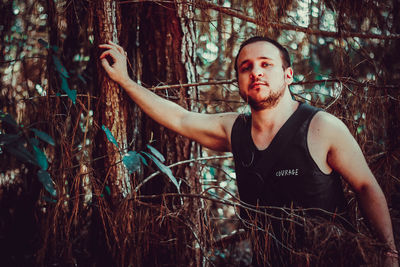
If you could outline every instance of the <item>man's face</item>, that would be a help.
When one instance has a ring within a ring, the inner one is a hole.
[[[261,41],[246,45],[241,51],[238,57],[237,63],[238,69],[238,76],[239,90],[240,94],[245,101],[249,103],[252,108],[257,111],[273,107],[277,104],[284,93],[287,87],[292,81],[293,73],[290,67],[284,70],[282,65],[282,61],[279,49],[269,42]]]

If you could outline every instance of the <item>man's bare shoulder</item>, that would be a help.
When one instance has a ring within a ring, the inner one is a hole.
[[[239,113],[233,112],[227,112],[223,113],[217,113],[211,114],[207,113],[192,113],[195,117],[199,116],[203,118],[201,119],[204,120],[208,121],[208,123],[213,125],[218,124],[225,129],[228,129],[232,127],[236,119],[239,115]],[[194,117],[191,119],[195,119]]]
[[[183,129],[181,134],[189,138],[198,142],[204,146],[213,150],[220,151],[230,151],[230,137],[232,128],[235,121],[239,114],[234,112],[224,113],[211,114],[191,112],[187,112],[186,115],[182,121],[182,127],[179,128]]]
[[[237,118],[240,114],[236,112],[226,112],[228,113],[224,113],[212,114],[212,118],[215,118],[224,130],[226,133],[227,138],[230,139],[230,136],[233,125]]]
[[[343,122],[342,120],[335,116],[329,113],[324,111],[321,111],[316,113],[316,114],[313,118],[311,123],[315,126],[319,128],[324,128],[328,130],[330,130],[337,129],[335,130],[343,129],[347,129],[347,127]]]
[[[220,118],[221,122],[222,121],[228,125],[226,126],[233,126],[233,124],[237,118],[240,114],[236,112],[229,112],[225,113],[219,113],[214,115],[217,116]]]
[[[324,140],[328,142],[330,141],[333,142],[340,140],[341,138],[348,137],[350,133],[347,127],[342,120],[335,116],[327,112],[322,111],[317,113],[313,118],[310,124],[310,132]]]
[[[241,113],[233,112],[229,112],[227,113],[221,113],[212,115],[218,120],[218,121],[220,125],[225,133],[226,146],[225,151],[231,151],[231,136],[233,125],[240,114]]]

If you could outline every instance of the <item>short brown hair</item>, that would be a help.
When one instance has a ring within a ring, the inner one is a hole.
[[[279,49],[282,61],[282,65],[284,69],[284,70],[291,66],[291,63],[289,54],[286,48],[284,47],[276,41],[267,37],[259,36],[255,36],[248,39],[241,44],[238,52],[235,59],[235,63],[234,68],[236,72],[236,77],[238,77],[238,68],[237,63],[238,57],[241,51],[246,45],[257,42],[262,41],[268,42],[272,44],[278,48]]]

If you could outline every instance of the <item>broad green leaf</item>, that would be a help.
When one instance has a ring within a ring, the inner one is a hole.
[[[38,43],[42,45],[43,47],[48,48],[49,48],[49,46],[48,42],[47,42],[44,40],[40,38],[38,39]]]
[[[30,138],[29,141],[32,146],[35,146],[33,145],[38,146],[39,146],[39,140],[35,138]]]
[[[7,145],[12,143],[18,140],[19,138],[20,140],[20,136],[19,135],[11,134],[0,134],[0,146],[3,145]]]
[[[24,143],[22,142],[18,142],[5,146],[4,147],[5,151],[6,151],[14,156],[19,160],[33,164],[38,166],[38,164],[34,156],[24,147]]]
[[[157,149],[152,146],[148,144],[147,143],[147,147],[150,149],[151,153],[153,153],[161,162],[165,162],[165,158],[164,157]]]
[[[75,90],[69,90],[71,91],[67,92],[68,97],[72,100],[73,104],[76,104],[77,91]]]
[[[130,173],[132,173],[136,171],[140,168],[141,165],[140,160],[140,156],[137,152],[133,151],[129,151],[123,158],[122,160],[125,166],[126,166]]]
[[[104,125],[102,125],[102,128],[105,133],[106,133],[107,139],[111,142],[118,148],[119,148],[118,145],[117,141],[116,140],[109,129]]]
[[[151,160],[152,160],[154,156],[147,152],[143,151],[139,152],[146,156]],[[146,162],[147,164],[147,161]]]
[[[32,130],[38,138],[44,141],[53,146],[55,145],[54,139],[51,137],[46,133],[34,128],[31,128],[31,132]]]
[[[55,189],[53,185],[53,182],[50,175],[47,171],[43,170],[39,170],[37,174],[38,174],[38,178],[39,180],[43,185],[46,190],[53,196],[57,196],[56,190]]]
[[[168,167],[162,163],[154,156],[148,153],[144,152],[157,166],[160,171],[168,176],[168,177],[176,187],[179,194],[180,192],[180,186],[176,179],[173,175],[172,172],[169,167]]]
[[[67,78],[63,77],[65,76],[60,75],[61,83],[61,88],[68,96],[68,92],[72,91],[71,90],[69,87]]]
[[[66,78],[70,78],[69,77],[68,73],[66,69],[62,64],[58,57],[54,55],[52,55],[52,58],[57,71],[64,77]]]
[[[75,90],[71,90],[69,87],[68,83],[67,78],[66,78],[62,75],[60,75],[61,81],[61,88],[68,96],[72,101],[75,105],[76,101],[77,91]]]
[[[9,124],[10,125],[18,127],[18,126],[17,122],[13,119],[11,115],[8,114],[1,111],[0,112],[0,120],[5,122]]]
[[[140,154],[139,155],[139,156],[141,160],[142,163],[146,166],[148,166],[148,164],[145,158]]]
[[[34,152],[36,160],[38,164],[42,170],[47,170],[48,166],[47,158],[46,157],[43,151],[37,146],[36,145],[32,145]]]
[[[108,187],[106,184],[105,189],[108,195],[111,195],[111,191],[109,185]]]

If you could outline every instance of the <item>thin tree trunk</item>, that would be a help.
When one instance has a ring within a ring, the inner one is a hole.
[[[127,148],[127,136],[126,132],[127,114],[126,98],[118,84],[111,80],[104,71],[99,61],[97,61],[97,65],[98,81],[101,101],[99,103],[101,107],[98,109],[100,112],[101,122],[106,128],[110,130],[117,142],[119,147],[108,140],[105,134],[103,134],[104,146],[105,149],[102,149],[107,156],[104,162],[105,164],[106,175],[105,179],[111,190],[111,196],[114,201],[119,199],[120,194],[127,196],[130,192],[130,185],[128,172],[121,161],[123,154]],[[111,42],[118,43],[118,39],[117,35],[120,21],[117,2],[113,0],[106,0],[104,1],[95,1],[95,16],[97,20],[94,25],[95,29],[95,36],[96,44]]]

